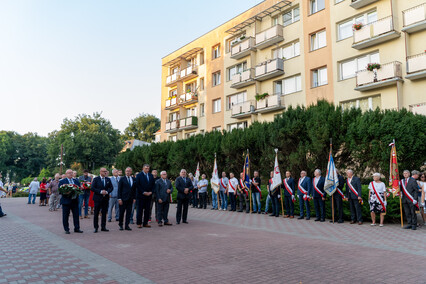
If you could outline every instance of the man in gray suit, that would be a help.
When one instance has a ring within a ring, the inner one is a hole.
[[[170,226],[172,225],[168,220],[169,202],[170,204],[170,196],[173,190],[173,187],[169,179],[167,179],[167,172],[162,170],[161,174],[161,178],[155,182],[155,194],[158,206],[158,212],[157,210],[158,218],[158,225],[163,227],[163,220],[165,225]]]
[[[113,177],[110,178],[113,186],[113,190],[110,194],[109,204],[108,209],[108,222],[111,222],[112,218],[112,211],[114,207],[115,213],[115,217],[116,221],[119,221],[119,211],[118,192],[118,186],[120,178],[118,174],[120,170],[115,169],[112,171]]]
[[[404,227],[404,229],[408,229],[417,230],[417,216],[416,211],[419,208],[417,203],[418,197],[418,187],[417,180],[419,176],[419,172],[415,170],[411,172],[412,176],[410,178],[410,172],[406,169],[403,173],[404,179],[401,180],[400,184],[400,188],[402,195],[402,203],[406,217],[407,221],[407,226]]]

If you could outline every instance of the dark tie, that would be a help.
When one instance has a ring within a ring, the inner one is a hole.
[[[405,179],[405,187],[407,187],[407,183],[408,179]]]
[[[132,185],[130,179],[130,177],[128,177],[128,182],[131,187]]]
[[[102,178],[102,181],[104,187],[105,185],[105,178]]]
[[[149,183],[149,178],[147,173],[145,174],[146,176],[146,178]]]

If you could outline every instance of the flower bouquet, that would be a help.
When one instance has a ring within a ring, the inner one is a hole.
[[[70,197],[73,199],[75,199],[78,195],[83,193],[83,192],[77,185],[73,184],[66,184],[59,187],[59,193],[63,195],[63,196]]]
[[[81,189],[88,191],[91,189],[91,182],[85,181],[80,181],[81,187]]]

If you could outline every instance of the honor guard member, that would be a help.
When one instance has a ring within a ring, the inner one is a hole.
[[[245,183],[244,178],[244,172],[240,173],[240,177],[238,187],[238,193],[237,193],[239,201],[239,211],[237,212],[243,212],[245,205],[246,211],[246,213],[249,213],[249,194],[248,189]]]
[[[228,206],[228,200],[226,192],[228,185],[229,180],[228,179],[226,175],[226,172],[222,172],[222,177],[219,182],[220,188],[219,192],[221,201],[221,207],[218,209],[226,211]]]
[[[259,172],[258,171],[254,171],[254,177],[253,177],[251,182],[252,186],[250,187],[252,188],[253,212],[251,213],[256,213],[261,214],[261,180],[259,176]]]
[[[361,204],[363,203],[362,196],[362,190],[360,178],[353,175],[353,171],[349,169],[346,171],[347,175],[347,179],[345,184],[346,188],[346,196],[349,202],[351,214],[351,224],[358,222],[359,226],[363,224],[362,217]]]
[[[339,171],[337,171],[338,175],[338,180],[339,184],[338,185],[335,192],[333,194],[331,200],[330,198],[330,203],[332,203],[334,199],[334,203],[337,208],[337,216],[338,220],[337,223],[342,223],[344,222],[343,217],[343,200],[347,200],[343,192],[343,189],[345,185],[345,181],[343,177],[339,174]],[[331,224],[334,220],[330,220]]]
[[[325,178],[321,176],[321,170],[317,169],[316,169],[314,173],[314,177],[312,181],[313,189],[314,205],[316,213],[316,217],[315,221],[325,222],[325,195],[326,194],[324,190]]]
[[[418,185],[416,180],[418,179],[419,173],[418,171],[412,171],[412,177],[410,177],[410,173],[407,169],[403,173],[404,179],[401,180],[400,184],[402,195],[402,203],[407,220],[407,224],[403,229],[408,229],[417,230],[417,217],[416,210],[419,210],[418,199]]]
[[[283,180],[284,197],[284,204],[286,212],[286,215],[284,215],[284,218],[294,218],[294,203],[296,199],[295,198],[295,185],[294,180],[291,176],[291,172],[290,171],[286,171],[286,176]]]
[[[310,200],[312,193],[312,185],[311,180],[307,175],[306,171],[301,171],[300,176],[300,178],[298,182],[298,193],[299,201],[300,215],[298,219],[304,219],[304,205],[306,208],[306,220],[310,220]]]
[[[278,198],[281,189],[281,185],[277,186],[273,189],[272,186],[273,183],[272,178],[274,174],[273,170],[271,173],[271,179],[269,179],[268,184],[268,189],[269,195],[271,199],[272,207],[272,214],[268,215],[272,217],[274,217],[272,216],[279,217],[279,211],[280,213]],[[266,209],[265,211],[265,215],[267,213]]]

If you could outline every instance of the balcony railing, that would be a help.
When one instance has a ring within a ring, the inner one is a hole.
[[[237,88],[235,89],[241,88],[246,86],[251,85],[255,83],[254,76],[254,70],[255,69],[251,68],[239,73],[235,74],[232,78],[232,83],[231,88]]]
[[[286,106],[284,106],[284,100],[283,102],[284,96],[281,94],[276,94],[268,96],[267,97],[256,102],[256,112],[260,113],[264,112],[268,112],[277,110],[282,109]]]
[[[168,109],[176,108],[178,106],[177,99],[178,98],[174,97],[172,98],[168,98],[166,101],[166,103],[165,108]]]
[[[231,108],[231,116],[235,118],[242,117],[250,116],[253,113],[255,109],[255,105],[254,101],[247,101],[245,102],[233,105]]]
[[[269,60],[262,63],[256,66],[255,71],[255,79],[261,81],[262,81],[275,77],[279,76],[284,74],[284,62],[282,58],[274,58],[276,59]]]
[[[412,80],[418,79],[426,77],[426,52],[423,53],[407,57],[407,74],[406,78]]]
[[[198,121],[197,117],[193,116],[188,116],[190,117],[183,118],[179,120],[179,128],[182,129],[190,129],[197,128],[198,126]]]
[[[231,45],[231,58],[236,59],[240,59],[249,55],[252,50],[256,50],[254,46],[255,45],[255,41],[253,37],[248,37],[236,43]]]
[[[176,121],[167,122],[166,125],[166,132],[170,133],[175,132],[177,132],[179,129],[179,121],[175,120]]]
[[[426,3],[423,3],[423,4],[413,7],[402,12],[403,14],[403,29],[401,30],[411,33],[419,31],[426,29]]]
[[[256,48],[261,49],[263,49],[275,44],[284,40],[283,33],[283,26],[281,25],[276,25],[264,31],[257,34],[256,35]]]
[[[180,78],[180,74],[179,73],[176,73],[172,74],[168,76],[167,75],[166,82],[166,86],[168,86],[172,85],[177,82]]]
[[[361,91],[365,91],[379,88],[395,84],[399,81],[402,81],[402,66],[401,62],[393,62],[381,65],[381,68],[376,70],[371,71],[367,70],[358,71],[356,74],[356,79],[357,85],[355,90]]]
[[[365,48],[372,46],[391,40],[400,36],[400,33],[394,30],[393,17],[389,15],[389,17],[384,18],[368,24],[363,26],[360,30],[355,30],[353,34],[353,39],[354,41],[352,47],[359,50]]]
[[[194,103],[198,101],[198,99],[197,95],[193,92],[187,92],[187,93],[180,95],[179,100],[179,104],[183,105],[186,104]]]
[[[359,9],[375,2],[376,2],[380,0],[351,0],[351,2],[350,6],[356,9]]]
[[[197,73],[198,67],[196,65],[192,65],[180,71],[180,79],[190,79],[195,77],[198,76]]]

